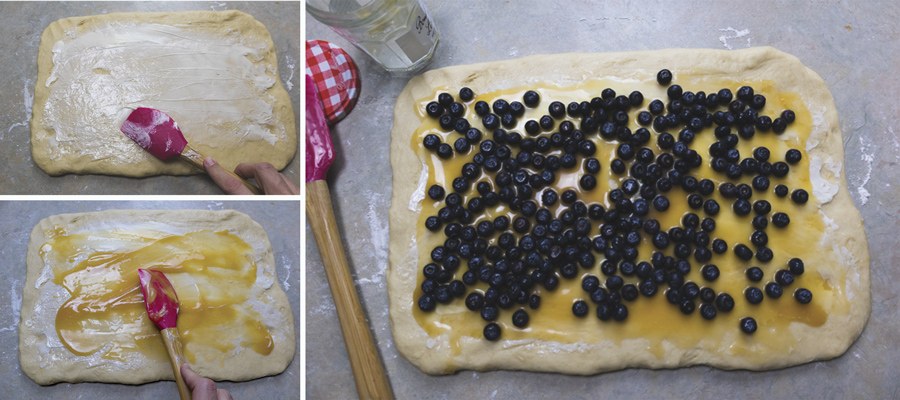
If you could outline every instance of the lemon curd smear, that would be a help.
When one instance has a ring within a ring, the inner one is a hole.
[[[740,260],[732,251],[738,242],[750,246],[753,214],[738,217],[731,209],[732,200],[724,199],[717,190],[710,197],[722,206],[710,239],[721,238],[729,244],[729,250],[705,263],[718,265],[721,275],[715,282],[706,282],[700,275],[701,264],[691,257],[692,270],[684,279],[731,295],[736,303],[732,312],[719,312],[714,321],[703,320],[698,311],[686,316],[664,298],[665,283],[652,298],[641,295],[634,301],[623,301],[629,312],[625,322],[601,321],[594,314],[596,307],[581,287],[582,278],[589,273],[606,280],[598,268],[604,256],[595,252],[596,264],[573,279],[561,278],[559,286],[551,293],[538,284],[534,292],[541,295],[541,307],[535,311],[519,304],[500,312],[501,338],[508,340],[535,339],[565,344],[619,342],[631,339],[646,340],[646,349],[660,358],[664,353],[664,341],[682,348],[698,348],[755,358],[762,351],[790,351],[795,340],[789,326],[801,323],[815,328],[827,322],[828,310],[846,312],[850,305],[843,291],[845,276],[823,276],[814,266],[829,262],[829,250],[820,245],[825,226],[812,193],[805,143],[813,127],[809,111],[797,94],[779,91],[771,81],[739,82],[680,74],[678,81],[686,90],[713,93],[724,87],[734,90],[747,84],[768,99],[760,114],[776,117],[785,109],[792,109],[797,118],[782,135],[758,131],[752,139],[741,139],[736,147],[743,158],[750,157],[754,148],[765,145],[771,152],[770,162],[782,161],[788,148],[801,150],[802,158],[783,179],[770,176],[770,188],[764,192],[754,192],[750,201],[767,200],[772,204],[772,213],[787,212],[792,222],[784,229],[770,224],[766,231],[775,257],[767,263]],[[442,231],[430,232],[424,226],[426,217],[436,215],[443,203],[424,197],[417,227],[418,266],[416,290],[409,294],[415,320],[432,337],[448,335],[452,351],[460,353],[460,341],[466,337],[484,341],[482,331],[486,323],[477,312],[468,311],[461,297],[426,313],[414,305],[421,294],[422,267],[431,261],[430,251],[446,239]],[[524,130],[524,122],[546,115],[550,102],[588,101],[608,86],[624,96],[637,89],[644,94],[643,111],[653,99],[667,100],[664,87],[653,81],[592,80],[571,88],[547,84],[481,93],[466,105],[465,117],[490,140],[492,131],[484,129],[473,105],[481,99],[491,105],[495,99],[520,100],[526,90],[536,90],[541,96],[540,104],[518,119],[516,128],[506,129],[530,137]],[[478,146],[444,161],[421,143],[426,134],[435,134],[451,145],[462,134],[444,131],[425,112],[425,105],[442,92],[455,93],[455,88],[437,88],[432,97],[418,100],[415,111],[422,123],[411,138],[410,146],[428,168],[427,188],[437,183],[452,193],[452,179],[460,175],[461,167],[478,152]],[[597,187],[590,191],[581,190],[577,183],[582,173],[583,158],[574,168],[556,170],[557,180],[550,186],[559,193],[573,188],[585,204],[598,203],[609,209],[608,192],[629,176],[612,174],[609,166],[619,141],[602,139],[595,133],[587,135],[598,147],[594,157],[601,161],[601,170],[597,175]],[[755,306],[744,300],[743,289],[752,286],[762,288],[794,256],[803,259],[808,269],[777,299],[767,298]],[[703,165],[690,173],[699,180],[707,177],[717,185],[726,182],[750,184],[751,177],[732,180],[712,170],[707,149],[715,140],[712,126],[699,131],[691,145],[703,158]],[[665,213],[652,209],[646,218],[657,218],[663,230],[680,225],[681,217],[689,211],[706,218],[702,210],[691,210],[686,203],[687,193],[678,185],[666,194],[672,204]],[[802,188],[811,194],[807,205],[796,205],[788,197],[780,198],[772,192],[776,184],[786,184],[791,190]],[[472,224],[502,215],[512,218],[516,216],[502,203],[485,210]],[[530,323],[524,330],[511,325],[511,315],[518,307],[525,307],[530,315]],[[747,316],[755,318],[760,328],[754,335],[743,334],[737,326],[740,319]],[[801,305],[791,296],[798,287],[810,288],[814,296],[811,304]],[[571,311],[574,300],[586,300],[592,309],[586,318],[576,318]],[[752,283],[745,278],[745,269],[758,265],[766,274],[762,282]],[[637,260],[649,260],[655,248],[644,233]],[[476,195],[475,183],[492,180],[483,173],[464,196],[464,202]],[[657,156],[662,151],[656,144],[657,132],[650,127],[652,139],[646,144]],[[638,129],[636,109],[629,112],[631,131]],[[467,269],[465,259],[453,278],[458,280]],[[486,290],[488,285],[480,281],[466,290]],[[592,221],[591,237],[597,236],[600,223]],[[565,206],[557,204],[548,208],[557,216]],[[557,119],[553,129],[540,135],[555,133],[562,119]],[[626,283],[638,284],[637,277],[623,277]],[[536,190],[533,198],[539,205],[542,190]],[[562,154],[559,149],[546,154]]]
[[[137,270],[141,268],[162,271],[172,283],[179,300],[178,326],[188,361],[196,362],[194,350],[197,346],[211,347],[225,353],[239,344],[263,355],[270,354],[274,346],[271,334],[255,315],[251,315],[241,306],[247,301],[256,278],[256,266],[250,258],[252,248],[238,237],[226,231],[201,231],[155,239],[128,234],[116,235],[113,240],[123,240],[138,245],[126,251],[92,251],[91,244],[105,237],[88,233],[67,234],[62,228],[56,228],[49,233],[50,240],[42,246],[41,256],[45,264],[53,266],[53,282],[65,288],[71,297],[57,310],[55,326],[59,339],[68,350],[77,355],[88,356],[101,351],[101,358],[123,361],[136,353],[153,359],[166,360],[166,351],[158,331],[148,317],[139,285]]]

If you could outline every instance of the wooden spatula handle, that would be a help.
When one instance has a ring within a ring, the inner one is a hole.
[[[308,182],[306,186],[307,202],[307,218],[311,226],[325,266],[325,270],[336,308],[350,362],[354,375],[357,390],[360,399],[393,399],[392,390],[367,321],[350,271],[333,211],[331,199],[327,183],[323,180]]]
[[[200,153],[189,146],[186,146],[181,154],[181,158],[202,171],[205,171],[204,162],[205,157]],[[262,193],[260,189],[235,173],[225,168],[225,170],[228,174],[237,179],[252,193],[257,195]]]
[[[191,393],[184,380],[180,370],[181,365],[186,362],[183,354],[180,336],[177,328],[168,328],[160,331],[164,341],[165,345],[175,377],[178,390],[181,400],[191,400]]]

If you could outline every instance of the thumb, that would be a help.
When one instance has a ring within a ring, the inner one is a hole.
[[[216,185],[220,187],[226,194],[233,194],[248,195],[253,194],[250,190],[245,187],[242,182],[233,176],[212,158],[208,156],[204,161],[203,165],[207,173]]]
[[[188,364],[189,363],[183,363],[180,369],[185,382],[188,387],[191,391],[193,399],[213,400],[217,398],[217,389],[214,382],[201,376],[192,370]]]

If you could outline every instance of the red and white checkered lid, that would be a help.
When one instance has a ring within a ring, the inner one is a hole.
[[[311,76],[315,83],[324,108],[325,115],[330,124],[333,125],[345,117],[353,108],[359,95],[360,86],[358,69],[351,57],[342,48],[329,42],[321,40],[308,40],[306,50],[307,75]]]

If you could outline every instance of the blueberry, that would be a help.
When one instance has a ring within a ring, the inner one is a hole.
[[[540,100],[540,95],[536,91],[530,90],[524,93],[523,97],[523,101],[526,106],[531,108],[535,107],[539,104]]]
[[[703,303],[713,303],[716,298],[716,294],[714,290],[708,287],[701,288],[699,293],[699,297]]]
[[[655,282],[651,280],[644,280],[640,282],[638,287],[641,294],[647,297],[651,297],[655,295],[657,291],[657,286]]]
[[[430,216],[426,218],[425,225],[428,230],[434,232],[440,230],[441,225],[441,221],[438,217],[434,216]]]
[[[780,184],[775,187],[774,192],[778,197],[783,197],[787,196],[789,190],[788,187],[782,184]]]
[[[587,191],[591,191],[596,187],[597,183],[597,179],[592,175],[583,175],[579,181],[579,185],[583,190]]]
[[[639,294],[638,289],[634,284],[627,284],[622,287],[620,291],[622,298],[627,301],[631,301],[636,300]]]
[[[653,206],[656,210],[661,212],[665,211],[669,208],[670,204],[669,200],[665,196],[661,195],[657,195],[652,202]]]
[[[739,324],[741,331],[747,334],[753,334],[757,329],[757,324],[754,318],[750,317],[746,317],[741,319]]]
[[[720,273],[719,269],[716,265],[712,264],[708,264],[701,268],[701,273],[704,279],[709,282],[713,282],[719,277]]]
[[[495,321],[499,314],[499,310],[496,306],[490,305],[485,305],[481,310],[480,314],[482,318],[486,321]]]
[[[808,201],[809,197],[808,192],[803,189],[795,189],[791,194],[791,199],[797,204],[804,204]]]
[[[465,300],[465,304],[468,309],[472,311],[476,311],[481,309],[484,305],[484,297],[482,293],[478,292],[472,292],[467,296]]]
[[[765,246],[759,246],[755,254],[756,259],[762,262],[768,262],[772,260],[773,256],[773,251],[769,248]]]
[[[513,313],[512,317],[512,321],[513,325],[519,328],[524,328],[528,325],[529,321],[529,314],[523,309],[519,309]]]
[[[439,102],[441,106],[447,107],[454,102],[454,99],[452,95],[448,93],[440,93],[438,96],[438,104]]]
[[[502,115],[511,112],[508,101],[501,99],[499,99],[494,101],[492,105],[492,109],[495,114]]]
[[[763,274],[762,270],[758,267],[749,267],[744,273],[751,282],[758,282],[762,280]]]
[[[780,161],[772,164],[772,174],[777,177],[782,177],[786,176],[790,168],[788,164],[784,162]]]
[[[592,275],[586,275],[582,280],[582,288],[585,292],[589,293],[593,293],[600,285],[600,280],[596,276]]]
[[[419,308],[423,311],[427,312],[432,311],[436,308],[437,303],[434,297],[429,294],[425,294],[419,298],[417,303]]]
[[[703,303],[700,307],[700,315],[706,320],[711,320],[715,318],[717,314],[716,308],[713,304]]]
[[[752,184],[753,188],[758,191],[763,191],[767,190],[770,184],[769,179],[765,176],[759,175],[753,178]]]
[[[474,108],[476,112],[476,114],[483,117],[489,113],[490,113],[490,107],[487,102],[483,101],[478,101],[477,103],[476,101]]]
[[[756,94],[757,95],[753,95],[749,102],[750,107],[756,110],[760,110],[761,109],[765,106],[766,102],[766,98],[762,95]]]
[[[790,164],[792,165],[797,163],[802,159],[802,155],[800,151],[796,149],[791,149],[786,152],[785,157],[785,161]]]
[[[732,310],[735,304],[733,298],[729,294],[725,293],[720,293],[716,298],[715,303],[718,310],[724,312],[728,312]]]
[[[660,100],[656,99],[656,100],[651,101],[648,106],[648,110],[651,114],[655,115],[659,115],[665,111],[665,107],[664,103]]]
[[[771,210],[771,204],[766,200],[759,200],[753,203],[753,209],[755,213],[761,216],[767,215]]]
[[[752,233],[750,237],[751,243],[757,246],[765,246],[768,242],[768,237],[765,231],[757,230]]]
[[[545,131],[549,131],[553,129],[554,125],[554,121],[552,117],[548,115],[543,115],[539,120],[539,124],[541,128]]]
[[[768,297],[775,299],[782,297],[783,291],[782,286],[774,282],[770,282],[765,285],[765,292]]]
[[[578,300],[573,303],[572,310],[573,314],[577,317],[581,318],[586,316],[589,310],[589,306],[584,300]]]
[[[683,90],[681,86],[676,84],[668,87],[667,91],[667,95],[670,100],[673,100],[681,98],[683,94]]]
[[[462,117],[465,112],[465,105],[464,107],[461,103],[455,102],[454,102],[447,108],[449,112],[450,115],[457,118]]]
[[[791,285],[794,281],[794,276],[790,271],[786,270],[778,270],[775,275],[775,281],[780,285],[786,287]]]
[[[471,101],[474,97],[474,93],[470,88],[466,87],[462,87],[459,91],[458,95],[460,99],[466,102]]]
[[[531,294],[528,299],[528,302],[529,308],[534,309],[539,309],[541,297],[537,294]]]
[[[565,105],[561,102],[555,101],[550,104],[548,108],[548,112],[553,118],[557,119],[561,118],[565,116]]]
[[[763,299],[763,292],[759,288],[753,287],[749,287],[745,289],[744,294],[747,301],[752,304],[759,304]]]
[[[658,83],[661,85],[667,85],[672,81],[673,75],[668,69],[663,69],[658,72],[658,73],[656,78]]]
[[[533,135],[540,133],[540,126],[538,122],[534,120],[528,120],[525,124],[525,130],[528,134]]]
[[[431,101],[426,106],[426,112],[430,117],[435,118],[439,118],[443,113],[445,109],[442,105],[435,101]]]
[[[812,292],[807,289],[803,288],[798,288],[794,293],[794,297],[799,303],[804,304],[808,304],[812,299]]]
[[[427,134],[423,139],[423,145],[426,149],[431,150],[436,150],[442,142],[439,136],[435,134]]]
[[[788,261],[789,272],[795,276],[801,276],[804,272],[804,262],[799,258],[793,258]]]
[[[499,339],[501,334],[501,329],[499,325],[493,322],[486,325],[483,331],[484,336],[487,340],[491,341],[495,341]]]
[[[612,291],[616,291],[622,288],[624,284],[623,278],[617,275],[612,275],[607,278],[605,285],[608,290]]]
[[[606,321],[613,317],[612,316],[613,310],[611,306],[606,303],[602,303],[598,305],[596,313],[599,320]]]
[[[753,256],[753,251],[743,244],[737,244],[734,248],[734,252],[737,257],[745,261],[749,261]]]
[[[737,98],[745,102],[751,102],[754,95],[754,91],[752,87],[748,86],[743,86],[738,89],[737,94]]]
[[[712,250],[717,254],[724,254],[727,250],[728,247],[726,242],[723,240],[718,238],[712,241]]]
[[[644,98],[643,94],[639,91],[633,91],[628,95],[629,105],[632,107],[636,107],[640,106],[643,102]]]
[[[509,114],[513,115],[515,117],[519,117],[523,116],[525,111],[525,107],[522,103],[517,101],[514,101],[509,103]]]
[[[790,219],[788,215],[782,212],[776,212],[772,217],[772,223],[777,227],[782,228],[786,227],[790,223]]]
[[[613,319],[620,322],[624,321],[628,316],[628,311],[625,305],[621,303],[616,303],[612,308],[611,314]]]
[[[693,313],[695,309],[695,305],[693,301],[685,299],[680,302],[679,307],[679,308],[683,314],[688,315],[692,314]]]
[[[732,208],[735,214],[742,216],[748,215],[751,211],[752,206],[750,202],[744,199],[738,199],[733,203]]]

